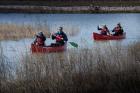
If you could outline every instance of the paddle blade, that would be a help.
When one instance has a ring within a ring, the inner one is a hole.
[[[78,48],[78,44],[74,42],[69,42],[73,47]]]

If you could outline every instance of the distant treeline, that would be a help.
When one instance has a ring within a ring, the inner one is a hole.
[[[116,3],[120,3],[118,5],[122,2],[123,3],[127,3],[127,2],[131,4],[132,3],[130,2],[134,2],[132,4],[135,5],[135,4],[138,5],[137,3],[140,3],[140,0],[0,0],[0,5],[41,5],[56,6],[60,6],[58,5],[62,6],[66,6],[77,5],[88,5],[92,3],[98,3],[96,4],[101,3],[107,3],[111,2]]]
[[[100,1],[98,2],[103,1],[118,1],[116,2],[120,1],[118,2],[125,1],[140,1],[140,0],[0,0],[0,2],[3,1],[9,1],[7,2],[14,1],[36,1],[34,2],[39,1],[37,2],[42,1],[79,1],[92,2],[97,1],[95,2]]]

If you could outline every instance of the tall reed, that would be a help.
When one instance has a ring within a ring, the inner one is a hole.
[[[34,37],[35,34],[40,31],[44,32],[44,33],[47,37],[49,35],[48,30],[49,28],[45,26],[43,27],[41,26],[40,28],[40,25],[35,27],[36,26],[28,25],[24,25],[26,24],[21,25],[13,24],[6,23],[4,24],[0,24],[0,40],[8,40],[15,39],[13,40],[25,38],[30,38]]]
[[[45,36],[49,38],[52,33],[57,32],[59,27],[55,29],[52,29],[52,28],[48,26],[46,22],[42,22],[44,23],[39,23],[34,26],[35,25],[23,24],[14,24],[10,23],[12,24],[7,23],[3,24],[2,22],[0,25],[0,40],[16,40],[24,38],[33,38],[35,35],[36,34],[39,32],[43,32],[45,35]],[[75,26],[74,26],[66,25],[68,26],[64,26],[64,32],[69,36],[73,36],[77,35],[80,31],[79,27]]]
[[[98,48],[96,49],[81,49],[77,50],[75,49],[62,53],[40,54],[34,54],[30,55],[28,54],[23,57],[21,61],[21,67],[19,67],[16,71],[16,78],[12,79],[8,83],[4,81],[1,79],[7,87],[6,86],[4,91],[2,87],[0,87],[0,88],[3,92],[4,93],[90,93],[88,92],[97,93],[139,93],[140,91],[140,61],[139,57],[140,51],[140,43],[137,43],[124,49],[121,47],[116,47],[110,46],[103,49],[102,50]],[[3,83],[0,84],[3,85]]]

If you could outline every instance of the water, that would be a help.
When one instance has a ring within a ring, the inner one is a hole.
[[[71,41],[76,42],[81,47],[90,47],[88,48],[95,47],[102,47],[107,44],[117,45],[119,42],[124,45],[127,45],[132,43],[136,41],[140,41],[140,14],[136,14],[132,13],[128,14],[126,13],[122,13],[124,14],[0,14],[0,19],[1,17],[0,23],[4,23],[23,24],[29,24],[34,26],[40,24],[45,24],[49,27],[50,31],[54,32],[57,31],[60,26],[63,26],[65,30],[68,27],[72,27],[77,28],[79,29],[79,33],[75,36],[68,36],[70,42]],[[119,41],[114,41],[116,40],[110,41],[94,41],[92,35],[93,32],[98,32],[97,28],[98,24],[100,26],[104,24],[105,24],[108,26],[109,30],[112,30],[116,25],[119,21],[121,23],[124,30],[127,33],[126,38],[126,39]],[[33,39],[33,38],[28,39],[27,38],[17,41],[11,41],[13,40],[5,41],[1,41],[1,45],[3,46],[4,53],[9,59],[14,58],[12,59],[18,58],[26,53],[30,53],[30,44],[32,43]],[[49,44],[54,41],[47,39],[46,44]],[[72,47],[69,43],[68,47],[69,49],[74,47]]]

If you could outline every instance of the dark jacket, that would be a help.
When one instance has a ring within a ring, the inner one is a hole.
[[[116,27],[111,31],[116,33],[112,34],[116,36],[118,35],[122,35],[123,33],[124,32],[122,27],[120,26],[121,27]]]
[[[64,45],[68,40],[67,36],[63,31],[59,31],[61,32],[58,32],[53,35],[52,36],[53,41],[55,39],[57,44],[60,45]],[[58,38],[59,36],[60,38],[60,39]],[[61,39],[61,38],[62,38],[63,39]]]
[[[64,39],[62,40],[66,42],[68,41],[67,35],[62,31],[61,31],[59,32],[58,32],[53,35],[52,36],[53,41],[55,38],[56,40],[56,36],[60,36]]]

